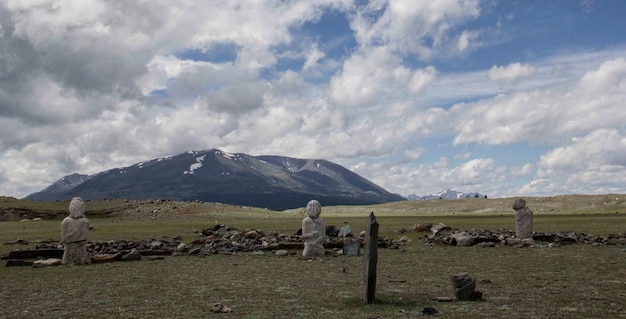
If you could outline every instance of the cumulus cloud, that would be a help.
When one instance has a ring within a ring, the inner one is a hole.
[[[567,85],[552,86],[541,89],[518,92],[472,103],[457,104],[450,111],[458,117],[455,128],[458,133],[454,139],[455,144],[474,142],[498,145],[523,141],[555,145],[580,133],[587,133],[599,127],[619,127],[626,119],[626,113],[622,112],[623,90],[626,84],[626,63],[623,57],[602,63],[597,69],[587,72],[576,81]]]
[[[479,32],[475,31],[464,30],[460,35],[458,38],[457,45],[457,49],[461,52],[463,52],[470,49],[470,48],[474,46],[475,45],[471,42],[473,41],[479,36]]]
[[[444,42],[449,41],[447,35],[454,26],[470,19],[477,17],[480,13],[479,1],[470,0],[448,1],[434,1],[421,0],[417,1],[402,0],[386,2],[375,1],[359,11],[353,23],[357,38],[363,47],[376,46],[383,44],[389,46],[391,50],[398,51],[404,54],[415,54],[424,60],[430,60],[434,52],[438,52],[442,48],[448,45]],[[377,14],[382,10],[383,3],[387,6],[381,14]]]
[[[506,66],[494,66],[489,70],[488,75],[491,80],[497,83],[511,83],[516,81],[520,79],[532,76],[535,72],[535,68],[528,64],[514,63]]]
[[[556,148],[540,157],[537,174],[532,181],[521,188],[520,193],[543,194],[578,193],[584,193],[590,186],[602,193],[608,193],[619,192],[626,176],[626,136],[623,131],[612,129],[597,129],[580,138],[573,139],[570,143]]]
[[[410,82],[409,86],[409,90],[413,93],[417,93],[423,91],[427,86],[429,84],[435,79],[437,72],[435,68],[431,66],[423,69],[417,70],[413,72]]]
[[[626,62],[621,50],[559,54],[537,61],[451,72],[440,61],[469,54],[488,37],[489,26],[481,30],[467,24],[486,13],[478,0],[425,1],[385,0],[364,3],[347,0],[285,1],[250,2],[246,0],[173,2],[153,1],[148,5],[134,2],[41,0],[35,1],[0,0],[0,137],[0,193],[21,196],[37,191],[63,176],[76,172],[90,174],[192,149],[221,148],[225,151],[328,159],[343,164],[393,192],[429,192],[452,187],[501,194],[557,189],[555,181],[588,181],[609,171],[619,176],[622,152],[611,152],[610,143],[623,143],[623,98],[626,85]],[[475,145],[509,145],[513,143],[541,144],[548,148],[541,159],[507,165],[496,157],[468,149]],[[345,18],[349,33],[334,37],[331,44],[309,33],[327,13]],[[570,154],[586,151],[585,156],[594,160],[597,166],[585,166],[584,159]],[[506,182],[507,178],[527,180],[526,186]],[[592,175],[572,174],[575,169]]]

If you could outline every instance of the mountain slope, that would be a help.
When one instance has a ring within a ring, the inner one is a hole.
[[[53,187],[57,182],[44,190],[27,196],[26,199],[45,201],[63,200],[78,196],[88,199],[118,198],[137,199],[154,199],[158,198],[182,201],[201,201],[269,208],[279,210],[305,206],[310,199],[317,199],[324,205],[362,205],[404,200],[400,195],[392,194],[362,177],[341,166],[325,160],[301,159],[277,156],[252,156],[239,153],[233,154],[214,149],[205,151],[193,151],[166,158],[160,158],[135,164],[128,167],[114,169],[96,174],[66,188]]]
[[[88,175],[78,174],[75,173],[64,177],[55,182],[41,191],[28,195],[25,199],[33,199],[41,201],[52,201],[56,200],[58,196],[63,196],[64,192],[68,191],[91,178],[92,177]]]

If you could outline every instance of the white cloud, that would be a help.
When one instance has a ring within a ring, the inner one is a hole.
[[[553,190],[570,180],[591,185],[594,178],[612,180],[607,171],[621,179],[622,153],[611,151],[609,145],[623,142],[626,65],[623,47],[592,51],[567,50],[548,57],[484,69],[473,67],[461,72],[444,64],[457,57],[465,57],[494,38],[488,26],[480,30],[470,23],[484,14],[481,1],[381,0],[358,4],[348,0],[250,2],[246,0],[173,2],[155,0],[148,5],[134,2],[23,0],[0,1],[0,186],[0,193],[22,196],[40,189],[67,173],[90,173],[194,149],[221,148],[227,151],[327,159],[344,164],[392,191],[428,193],[450,187],[506,195],[523,191],[529,193]],[[514,143],[537,144],[549,148],[541,159],[526,159],[511,165],[471,149],[472,145],[508,145]],[[318,21],[328,12],[345,14],[354,33],[339,35],[329,43],[298,28]],[[223,43],[234,48],[228,60],[215,59],[207,53]],[[189,52],[202,52],[206,61],[194,61],[183,56]],[[615,189],[617,184],[597,185],[598,189]]]
[[[599,127],[618,127],[626,121],[626,114],[622,109],[624,90],[626,86],[626,63],[623,57],[602,63],[596,70],[588,71],[576,82],[551,86],[540,89],[503,94],[491,99],[485,99],[477,102],[457,104],[451,109],[451,113],[458,119],[454,127],[458,133],[454,140],[455,144],[474,142],[499,145],[523,141],[556,145],[578,134],[585,134]]]
[[[489,70],[488,75],[491,80],[497,83],[511,83],[516,81],[522,78],[526,78],[532,76],[535,72],[535,68],[528,64],[514,63],[507,66],[494,66]]]
[[[397,81],[396,74],[406,74],[406,72],[393,72],[402,69],[396,57],[390,54],[386,47],[379,47],[368,52],[367,55],[354,55],[344,63],[342,71],[331,79],[330,84],[330,96],[335,103],[353,107],[357,107],[366,104],[378,104],[374,102],[380,98],[390,83],[393,85]]]
[[[413,72],[409,86],[409,90],[413,93],[417,93],[423,91],[428,84],[432,83],[436,76],[437,72],[435,68],[431,66],[424,69],[420,69]]]
[[[316,67],[319,60],[325,56],[325,54],[317,48],[317,45],[312,45],[306,54],[306,60],[303,66],[303,71],[307,71]]]
[[[590,187],[600,193],[610,193],[619,192],[622,188],[623,182],[626,177],[626,136],[623,131],[612,129],[598,129],[563,146],[558,147],[541,156],[536,176],[532,181],[521,188],[521,193],[546,195],[568,193],[585,193]]]
[[[392,50],[396,50],[406,54],[417,54],[422,60],[430,60],[434,52],[446,46],[447,36],[452,27],[465,21],[477,17],[480,13],[479,2],[471,0],[448,1],[408,0],[386,1],[388,6],[380,18],[374,21],[370,19],[371,13],[380,10],[382,2],[373,2],[366,8],[358,13],[353,23],[357,39],[363,47],[376,46],[383,43]]]
[[[479,36],[479,32],[475,31],[464,30],[460,35],[458,38],[457,45],[457,49],[461,52],[463,52],[475,46],[476,45],[471,42],[473,41]]]

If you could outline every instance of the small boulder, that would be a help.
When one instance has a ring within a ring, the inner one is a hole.
[[[183,252],[188,251],[188,246],[184,243],[181,242],[177,247],[176,250],[179,252]]]
[[[468,273],[463,272],[450,276],[455,292],[455,296],[458,301],[474,301],[482,299],[482,293],[475,290],[476,283],[476,279]]]
[[[447,230],[451,230],[451,227],[448,226],[442,223],[438,223],[440,224],[431,227],[431,231],[434,233],[442,232],[443,231]]]
[[[158,249],[164,246],[164,243],[160,241],[152,241],[149,245],[150,248],[153,249]]]
[[[289,254],[289,252],[287,250],[281,249],[282,250],[277,250],[275,253],[275,255],[281,257],[290,255]]]
[[[424,315],[435,315],[439,312],[438,311],[436,308],[430,307],[426,307],[420,312]]]
[[[142,256],[137,250],[133,249],[132,251],[127,254],[123,255],[122,258],[123,261],[140,261],[142,260]]]
[[[468,233],[466,232],[459,232],[457,233],[456,233],[451,236],[456,243],[456,246],[469,246],[473,245],[474,241],[473,237]]]
[[[110,262],[121,261],[122,259],[122,254],[123,253],[120,252],[113,254],[97,254],[92,257],[92,263],[105,263]]]
[[[61,259],[55,258],[51,258],[47,259],[37,260],[32,263],[32,266],[36,268],[40,268],[52,266],[57,266],[62,264],[62,263]]]
[[[433,225],[431,224],[433,223],[426,223],[422,224],[414,224],[413,231],[416,232],[430,232]]]
[[[535,241],[531,238],[525,238],[521,240],[522,247],[523,246],[533,246],[535,245]]]
[[[518,238],[514,238],[510,237],[505,239],[505,244],[509,246],[521,245],[522,240]]]
[[[224,305],[220,303],[214,303],[210,311],[213,313],[229,313],[233,312],[233,309]]]

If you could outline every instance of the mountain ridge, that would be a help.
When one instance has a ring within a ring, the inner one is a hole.
[[[76,196],[92,200],[109,198],[144,199],[167,199],[183,201],[202,201],[238,205],[260,207],[279,210],[305,206],[309,199],[317,199],[324,205],[363,205],[405,200],[402,196],[390,193],[374,183],[339,165],[323,159],[304,159],[270,155],[253,156],[241,153],[230,153],[215,149],[200,151],[190,151],[173,156],[143,161],[126,167],[110,169],[90,176],[79,174],[68,175],[41,191],[28,195],[25,199],[44,201],[66,200]]]
[[[450,189],[446,189],[439,192],[427,195],[420,196],[416,194],[412,194],[406,197],[409,200],[421,200],[444,199],[449,200],[453,199],[468,198],[473,198],[477,197],[482,198],[486,196],[476,192],[472,192],[468,193],[460,192]]]

